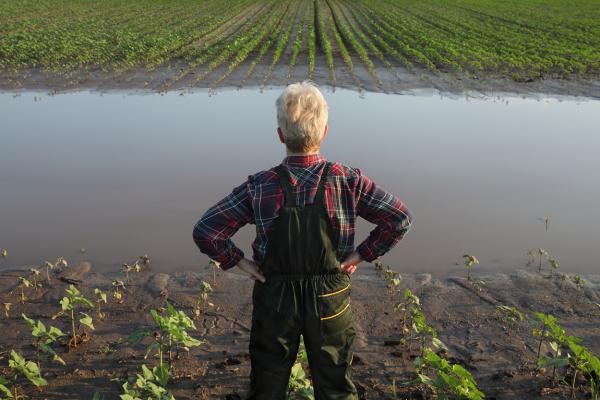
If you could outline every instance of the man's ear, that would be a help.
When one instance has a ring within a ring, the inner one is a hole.
[[[324,140],[328,132],[329,127],[328,124],[326,124],[322,139],[323,140]]]
[[[280,128],[278,126],[277,130],[277,134],[278,132],[279,139],[281,143],[285,143],[284,139],[283,134]]]

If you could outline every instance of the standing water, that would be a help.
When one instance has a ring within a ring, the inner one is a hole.
[[[277,165],[286,155],[276,136],[275,101],[281,90],[226,90],[213,97],[204,92],[133,95],[78,92],[51,96],[33,92],[0,95],[0,248],[8,249],[9,257],[0,261],[0,267],[35,264],[61,256],[71,261],[90,260],[98,270],[112,270],[144,253],[151,255],[154,269],[168,271],[202,268],[208,262],[192,242],[192,227],[204,211],[255,172]],[[329,159],[357,167],[385,188],[399,195],[415,216],[414,226],[404,240],[381,260],[397,270],[442,275],[462,269],[456,264],[466,252],[477,256],[481,262],[477,270],[506,271],[524,267],[529,249],[542,247],[561,262],[562,270],[586,273],[597,270],[600,182],[597,175],[600,170],[600,102],[592,101],[521,98],[449,98],[438,95],[392,95],[368,93],[363,97],[352,91],[324,92],[330,107],[330,130],[320,152]],[[243,227],[233,239],[249,256],[254,226]],[[366,236],[371,226],[364,221],[358,227],[356,245]],[[550,217],[547,231],[544,218]]]

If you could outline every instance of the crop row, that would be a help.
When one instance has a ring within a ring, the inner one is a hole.
[[[224,72],[212,80],[211,87],[222,83],[242,65],[248,64],[242,83],[252,79],[256,68],[264,63],[266,71],[260,78],[266,85],[278,64],[287,67],[289,79],[300,65],[307,65],[306,78],[312,78],[322,62],[332,85],[336,83],[336,74],[343,68],[357,81],[357,68],[364,69],[377,85],[381,84],[379,70],[383,68],[398,76],[397,71],[403,68],[413,72],[479,78],[490,75],[524,81],[546,78],[571,79],[597,79],[600,74],[600,9],[594,0],[582,0],[575,8],[566,0],[528,0],[516,3],[487,0],[405,0],[296,0],[288,3],[269,0],[196,1],[192,0],[130,1],[109,0],[100,6],[91,0],[22,1],[0,0],[0,70],[15,73],[36,69],[59,74],[74,71],[96,70],[126,72],[135,69],[168,68],[175,72],[164,77],[159,87],[168,89],[185,77],[195,85],[207,79],[213,70],[225,65]]]

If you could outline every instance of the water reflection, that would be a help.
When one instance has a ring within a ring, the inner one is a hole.
[[[277,165],[285,154],[276,138],[274,101],[281,90],[231,90],[209,97],[205,91],[192,94],[132,95],[79,92],[50,96],[40,93],[0,94],[0,248],[8,248],[10,255],[0,266],[36,263],[62,255],[72,260],[91,259],[97,268],[112,269],[147,252],[158,270],[201,268],[207,260],[195,250],[191,237],[192,226],[204,210],[255,171]],[[597,271],[599,179],[600,103],[550,99],[488,98],[367,94],[362,98],[354,91],[325,92],[330,105],[330,133],[321,151],[327,158],[361,168],[377,182],[399,194],[415,215],[415,225],[404,241],[382,260],[403,271],[449,272],[462,268],[453,264],[465,253],[477,254],[484,270],[511,270],[525,265],[527,250],[541,246],[561,261],[561,269],[580,272]],[[235,242],[249,253],[253,225],[239,231]],[[357,241],[367,233],[370,226],[366,222],[358,226]],[[542,217],[550,216],[550,229],[546,232]]]

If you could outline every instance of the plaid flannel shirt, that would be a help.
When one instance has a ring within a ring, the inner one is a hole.
[[[338,261],[343,261],[354,249],[355,220],[359,216],[376,225],[367,238],[356,249],[363,259],[370,262],[390,250],[408,231],[413,217],[400,199],[377,185],[358,169],[349,167],[339,163],[333,163],[331,167],[325,193],[325,206],[333,224]],[[254,262],[260,265],[264,257],[268,243],[268,238],[283,201],[283,192],[274,168],[248,176],[247,181],[236,187],[230,194],[206,211],[194,226],[193,238],[198,248],[210,258],[220,263],[220,267],[226,270],[236,265],[245,254],[232,242],[231,238],[244,224],[256,224],[256,237],[252,245]],[[287,156],[282,163],[290,172],[294,194],[298,205],[310,204],[314,199],[326,159],[319,154],[311,155]]]

